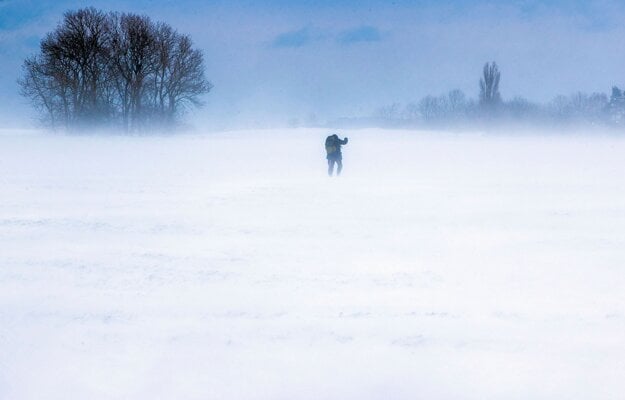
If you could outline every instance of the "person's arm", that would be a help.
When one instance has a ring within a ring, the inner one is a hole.
[[[348,139],[347,137],[342,140],[340,140],[340,142],[343,146],[344,145],[348,143]]]

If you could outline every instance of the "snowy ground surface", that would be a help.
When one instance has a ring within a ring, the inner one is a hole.
[[[345,149],[345,176],[337,180],[325,177],[324,130],[292,130],[156,137],[75,137],[4,132],[0,137],[0,399],[386,399],[623,399],[625,386],[625,139],[596,136],[511,137],[366,130],[339,132],[351,138]]]

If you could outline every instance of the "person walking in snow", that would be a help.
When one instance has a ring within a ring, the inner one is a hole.
[[[327,137],[325,143],[325,147],[327,155],[328,167],[328,175],[331,176],[333,175],[334,167],[335,163],[337,166],[337,176],[340,175],[343,167],[342,163],[342,159],[341,146],[348,143],[348,138],[340,139],[336,133]]]

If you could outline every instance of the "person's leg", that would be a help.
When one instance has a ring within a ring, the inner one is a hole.
[[[337,162],[337,176],[341,174],[343,166],[342,163],[342,159],[339,159],[335,162]]]
[[[328,176],[332,176],[334,168],[334,162],[336,162],[332,159],[328,159]]]

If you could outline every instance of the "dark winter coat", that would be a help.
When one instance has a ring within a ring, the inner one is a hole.
[[[341,146],[348,143],[348,138],[346,138],[341,140],[336,134],[327,137],[325,142],[325,146],[327,154],[327,160],[338,160],[342,159]]]

